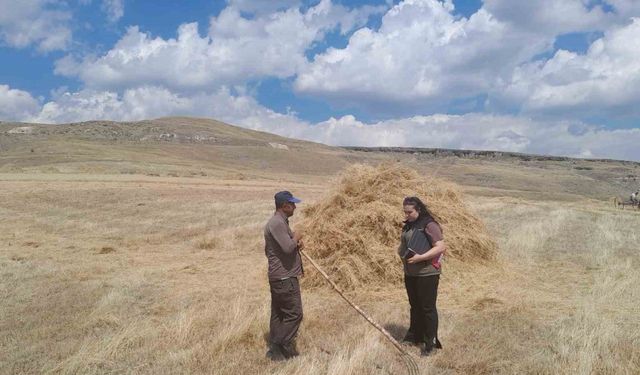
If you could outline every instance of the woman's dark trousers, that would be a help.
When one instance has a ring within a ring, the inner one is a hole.
[[[410,305],[410,327],[407,336],[410,340],[417,343],[424,342],[426,351],[435,348],[440,348],[441,346],[437,336],[438,326],[438,315],[436,306],[438,283],[439,285],[439,275],[425,276],[409,276],[405,275],[405,284]]]

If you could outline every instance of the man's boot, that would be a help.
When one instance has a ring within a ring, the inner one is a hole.
[[[299,355],[299,353],[296,346],[295,341],[286,344],[281,345],[282,353],[286,359],[289,359],[295,357]]]
[[[278,344],[270,344],[268,350],[266,354],[266,357],[272,361],[282,361],[286,359],[286,358],[280,345]]]

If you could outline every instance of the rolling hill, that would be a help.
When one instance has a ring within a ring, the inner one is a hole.
[[[321,181],[352,162],[376,163],[387,160],[404,162],[421,171],[450,179],[480,194],[498,194],[501,189],[507,195],[551,194],[557,199],[575,199],[582,197],[604,200],[616,195],[625,197],[639,185],[640,163],[614,160],[593,160],[489,151],[401,148],[333,147],[317,143],[292,139],[230,125],[214,120],[183,117],[171,117],[135,122],[121,122],[99,121],[54,125],[17,123],[0,123],[0,173],[119,174],[178,177],[212,177],[226,179],[276,179],[289,178]]]

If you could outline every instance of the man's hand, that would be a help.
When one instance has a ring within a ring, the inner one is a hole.
[[[298,250],[303,250],[304,248],[304,243],[302,239],[297,242],[298,248]]]
[[[298,243],[302,240],[303,236],[301,232],[297,231],[295,232],[293,232],[293,238],[294,242]]]

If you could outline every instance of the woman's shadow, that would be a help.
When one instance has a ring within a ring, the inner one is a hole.
[[[405,335],[408,329],[407,327],[401,325],[395,324],[391,323],[393,324],[388,324],[384,325],[384,328],[390,333],[393,338],[399,342],[401,342]]]

